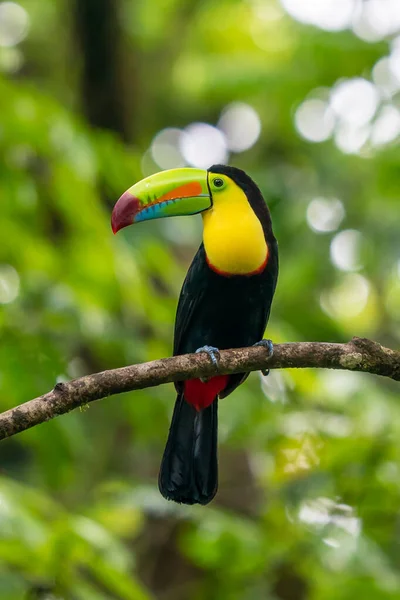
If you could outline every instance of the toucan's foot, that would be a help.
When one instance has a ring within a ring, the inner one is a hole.
[[[273,344],[271,340],[269,339],[263,339],[258,342],[255,343],[254,346],[261,346],[267,348],[269,352],[268,357],[268,358],[272,357],[273,353]],[[265,376],[269,375],[270,371],[270,369],[261,369],[262,374]]]
[[[220,359],[219,353],[219,349],[215,347],[208,345],[204,345],[206,346],[201,347],[196,350],[196,353],[200,353],[203,352],[207,353],[211,360],[213,364],[213,365],[217,367]]]
[[[200,353],[203,352],[207,353],[210,358],[213,365],[217,368],[220,360],[219,349],[215,347],[208,345],[204,345],[206,346],[201,347],[196,350],[196,353]],[[207,379],[200,378],[203,383],[207,381]]]

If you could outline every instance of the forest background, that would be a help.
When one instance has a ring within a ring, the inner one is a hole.
[[[369,337],[395,349],[400,343],[399,157],[400,113],[400,12],[397,0],[140,0],[22,0],[0,3],[0,409],[5,410],[51,389],[54,384],[80,375],[170,355],[176,304],[183,278],[201,238],[201,218],[179,218],[140,225],[114,237],[110,228],[110,212],[118,196],[138,179],[164,168],[225,162],[244,168],[258,183],[269,206],[280,248],[280,276],[267,335],[275,341],[348,341],[353,335]],[[99,401],[0,443],[0,598],[6,600],[170,600],[205,598],[217,600],[387,600],[400,598],[400,413],[398,384],[367,374],[313,370],[273,371],[267,379],[256,373],[220,406],[220,490],[214,502],[206,507],[185,507],[166,502],[157,490],[157,476],[175,396],[172,384]]]

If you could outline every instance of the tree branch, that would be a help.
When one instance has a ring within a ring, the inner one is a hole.
[[[90,402],[115,394],[193,378],[214,376],[217,372],[206,353],[200,353],[172,357],[88,375],[66,383],[58,383],[52,391],[39,397],[0,414],[0,440],[11,436]],[[400,352],[386,348],[375,342],[361,338],[355,338],[346,344],[313,342],[291,343],[278,344],[274,346],[274,355],[270,358],[266,357],[267,350],[262,347],[253,347],[221,351],[218,373],[228,374],[253,371],[268,368],[272,369],[289,368],[327,368],[366,372],[388,377],[400,382]]]

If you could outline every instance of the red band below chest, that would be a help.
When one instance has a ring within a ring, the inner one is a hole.
[[[255,270],[251,272],[247,273],[239,274],[223,271],[214,266],[210,261],[206,254],[206,259],[207,263],[211,270],[212,270],[219,275],[226,277],[241,276],[246,277],[261,274],[264,270],[267,264],[268,260],[268,252],[267,255],[263,263]]]

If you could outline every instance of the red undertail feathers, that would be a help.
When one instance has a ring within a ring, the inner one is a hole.
[[[195,407],[198,412],[210,406],[220,392],[226,387],[229,376],[227,375],[218,375],[205,382],[203,382],[199,379],[188,380],[184,382],[184,397],[187,402]]]

